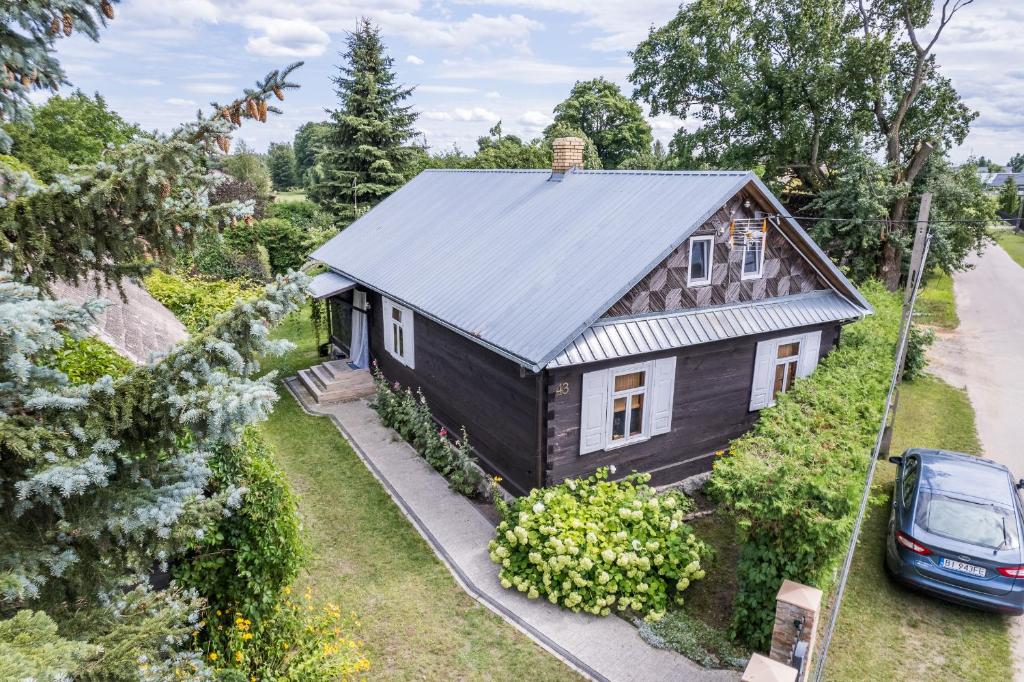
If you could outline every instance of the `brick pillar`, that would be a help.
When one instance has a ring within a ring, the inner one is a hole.
[[[793,666],[793,652],[798,650],[803,653],[804,660],[802,670],[797,678],[801,682],[807,679],[810,672],[811,658],[816,642],[817,627],[821,609],[822,591],[816,588],[785,580],[777,595],[776,615],[771,644],[770,659]]]

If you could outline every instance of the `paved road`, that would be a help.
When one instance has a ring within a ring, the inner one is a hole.
[[[1009,467],[1016,477],[1024,477],[1024,339],[1024,271],[999,245],[990,245],[981,256],[971,257],[976,268],[956,275],[954,281],[957,312],[961,322],[958,329],[937,339],[930,355],[930,370],[953,385],[966,388],[975,411],[978,430],[985,456]],[[1024,682],[1024,618],[1015,618],[1012,626],[1015,666],[1014,681]]]

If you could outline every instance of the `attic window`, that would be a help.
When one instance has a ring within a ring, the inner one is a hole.
[[[745,237],[743,244],[742,267],[742,279],[757,279],[761,277],[763,273],[764,253],[764,248],[766,232],[756,232]]]
[[[713,262],[713,250],[714,236],[703,236],[691,238],[690,243],[689,263],[687,281],[687,286],[699,286],[711,284],[711,273]]]

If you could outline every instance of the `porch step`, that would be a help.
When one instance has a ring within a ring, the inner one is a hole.
[[[345,362],[335,361],[299,371],[298,376],[300,381],[317,403],[343,402],[369,396],[375,392],[372,377],[368,369],[352,370]]]

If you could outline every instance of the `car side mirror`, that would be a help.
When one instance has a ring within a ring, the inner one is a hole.
[[[1024,490],[1024,477],[1017,482],[1016,487],[1019,490]]]
[[[889,456],[889,462],[898,465],[902,465],[903,461],[903,456]],[[1021,480],[1024,482],[1024,479]]]

